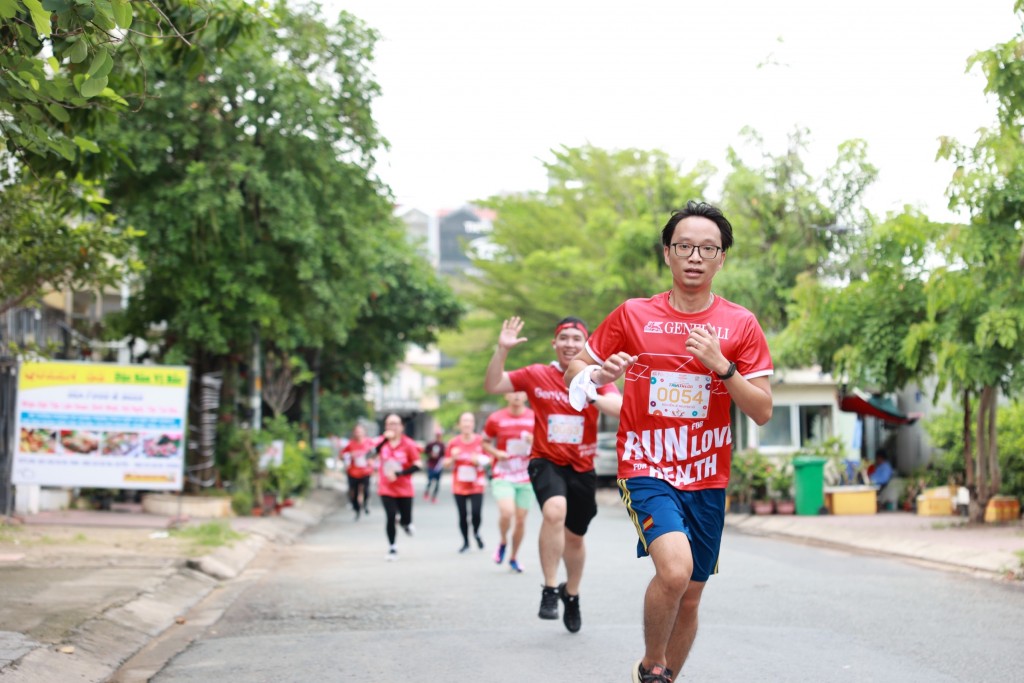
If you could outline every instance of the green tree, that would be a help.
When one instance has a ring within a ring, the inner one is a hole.
[[[194,41],[207,32],[213,32],[215,45],[222,48],[259,17],[259,4],[220,0],[214,7],[204,1],[134,2],[123,0],[0,0],[0,136],[8,153],[39,177],[61,170],[72,180],[80,173],[91,179],[97,175],[88,158],[101,152],[93,136],[96,128],[130,112],[149,95],[147,65],[155,52],[169,53],[185,60],[187,67],[201,68],[206,52],[191,49]],[[0,163],[0,181],[11,166]]]
[[[55,177],[48,180],[19,182],[5,187],[0,193],[0,313],[25,304],[48,289],[86,289],[118,282],[126,269],[136,264],[129,259],[128,246],[133,233],[130,229],[120,230],[114,227],[114,217],[94,184],[80,179],[76,185],[79,191],[70,194],[65,177]]]
[[[1024,262],[1024,229],[1020,226],[1024,208],[1024,144],[1019,133],[1024,111],[1024,35],[1023,31],[1010,40],[973,55],[967,68],[980,67],[986,78],[986,93],[993,95],[997,103],[995,125],[981,129],[976,143],[969,148],[952,139],[943,140],[939,155],[954,161],[957,167],[949,189],[950,207],[970,212],[970,224],[958,228],[950,237],[944,266],[937,269],[929,286],[929,320],[921,326],[944,341],[937,348],[940,387],[949,387],[963,396],[964,424],[964,458],[967,485],[972,493],[972,517],[979,519],[989,498],[1001,489],[1001,476],[996,429],[1000,394],[1015,398],[1024,388]],[[1024,19],[1024,2],[1016,1],[1015,12]],[[970,415],[971,397],[977,397],[977,415]]]
[[[939,154],[954,160],[958,166],[949,189],[951,207],[971,212],[969,225],[938,225],[908,210],[874,230],[856,248],[866,258],[850,267],[850,283],[804,280],[795,291],[791,322],[781,338],[781,356],[790,363],[804,357],[857,384],[889,392],[932,373],[937,379],[936,397],[948,389],[961,398],[963,460],[974,520],[981,520],[987,500],[1001,489],[1001,476],[996,427],[999,395],[1017,396],[1024,385],[1024,302],[1021,217],[1024,206],[1024,148],[1019,133],[1024,91],[1024,39],[1020,37],[975,55],[969,64],[982,66],[988,79],[988,91],[999,99],[997,126],[982,130],[977,143],[971,148],[944,139]]]
[[[776,338],[773,348],[774,361],[780,366],[797,367],[815,364],[854,387],[865,387],[882,392],[892,392],[934,371],[934,356],[927,347],[928,337],[913,337],[921,341],[909,355],[907,347],[911,334],[920,335],[924,329],[916,327],[927,315],[926,282],[935,253],[934,242],[947,231],[947,226],[931,222],[922,213],[908,209],[860,235],[855,245],[858,256],[848,267],[860,273],[848,282],[827,281],[808,274],[800,275],[790,295],[792,300],[787,313],[789,324]]]
[[[306,369],[323,379],[323,390],[359,392],[367,369],[385,371],[400,358],[407,344],[431,342],[439,329],[454,326],[462,309],[451,293],[406,243],[403,226],[392,214],[391,195],[372,172],[375,151],[384,145],[369,107],[379,88],[368,71],[377,34],[344,11],[333,24],[323,22],[315,5],[294,8],[281,1],[267,10],[267,21],[238,36],[228,51],[216,51],[217,35],[202,33],[194,48],[206,54],[203,68],[193,75],[185,58],[171,54],[147,66],[152,94],[138,114],[104,133],[102,140],[117,140],[133,163],[117,166],[108,183],[109,196],[123,209],[127,221],[146,228],[138,249],[146,267],[119,330],[151,338],[153,326],[164,324],[167,331],[154,340],[154,354],[193,366],[195,373],[224,370],[227,410],[234,410],[235,375],[251,356],[254,337],[267,352],[303,358]]]
[[[210,27],[224,43],[256,16],[256,7],[241,3],[212,15],[202,2],[133,3],[123,0],[0,0],[0,207],[0,262],[3,266],[0,288],[0,311],[25,303],[51,288],[89,289],[120,281],[134,265],[129,257],[135,230],[113,223],[113,210],[103,199],[99,178],[118,151],[116,141],[102,150],[95,141],[97,127],[130,115],[146,95],[146,62],[157,52],[171,53]],[[201,61],[202,53],[194,52],[192,62]]]
[[[774,154],[765,150],[763,141],[755,131],[746,128],[743,135],[760,156],[760,164],[750,166],[734,148],[729,148],[728,157],[731,168],[725,180],[721,205],[736,231],[736,243],[729,255],[728,267],[723,270],[716,283],[722,295],[754,311],[768,333],[782,331],[788,320],[787,307],[791,291],[801,275],[823,278],[845,278],[844,266],[850,254],[848,243],[871,226],[873,219],[862,205],[863,192],[877,176],[877,170],[866,161],[866,145],[857,139],[840,144],[836,160],[820,179],[814,178],[806,168],[802,156],[805,152],[807,131],[799,130],[790,135],[786,152]]]
[[[530,340],[510,353],[509,368],[551,358],[550,342],[555,322],[567,315],[579,316],[593,328],[626,297],[649,296],[666,285],[659,232],[670,212],[692,198],[704,196],[713,168],[701,163],[688,173],[681,170],[662,152],[633,149],[610,151],[588,146],[554,150],[554,160],[545,165],[551,184],[545,193],[494,197],[482,203],[496,211],[497,217],[490,239],[495,251],[492,257],[473,259],[478,272],[466,294],[475,311],[466,319],[462,339],[444,338],[441,350],[459,361],[441,374],[441,391],[468,406],[491,400],[482,390],[482,379],[502,318],[519,314],[526,322],[524,333]]]

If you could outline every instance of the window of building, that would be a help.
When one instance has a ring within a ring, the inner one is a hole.
[[[793,450],[814,446],[833,436],[833,405],[774,405],[772,419],[765,425],[758,427],[758,447],[779,450]],[[734,443],[744,443],[736,439],[734,432]]]
[[[758,427],[758,443],[760,447],[791,447],[795,445],[793,437],[792,412],[791,406],[777,405],[773,409],[772,418],[764,425]]]

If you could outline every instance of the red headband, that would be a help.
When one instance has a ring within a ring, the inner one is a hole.
[[[566,329],[575,329],[581,331],[586,339],[589,335],[588,330],[583,323],[576,321],[571,321],[560,324],[554,329],[554,336],[557,337],[560,332]]]

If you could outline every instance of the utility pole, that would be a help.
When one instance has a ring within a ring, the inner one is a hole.
[[[321,349],[317,348],[315,352],[313,363],[313,374],[311,392],[311,401],[310,410],[311,414],[310,427],[310,440],[311,448],[315,450],[315,446],[319,433],[319,406],[321,358]]]
[[[254,326],[250,385],[250,395],[252,414],[252,423],[251,428],[255,431],[259,431],[261,428],[262,417],[261,413],[262,403],[262,378],[261,347],[259,331],[258,327]]]

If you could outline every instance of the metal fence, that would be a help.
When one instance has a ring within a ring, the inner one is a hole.
[[[17,361],[12,359],[0,359],[0,513],[6,516],[10,516],[13,505],[13,489],[11,483],[12,466],[17,436],[14,432],[15,422],[15,407],[18,377],[17,373],[18,367]]]

